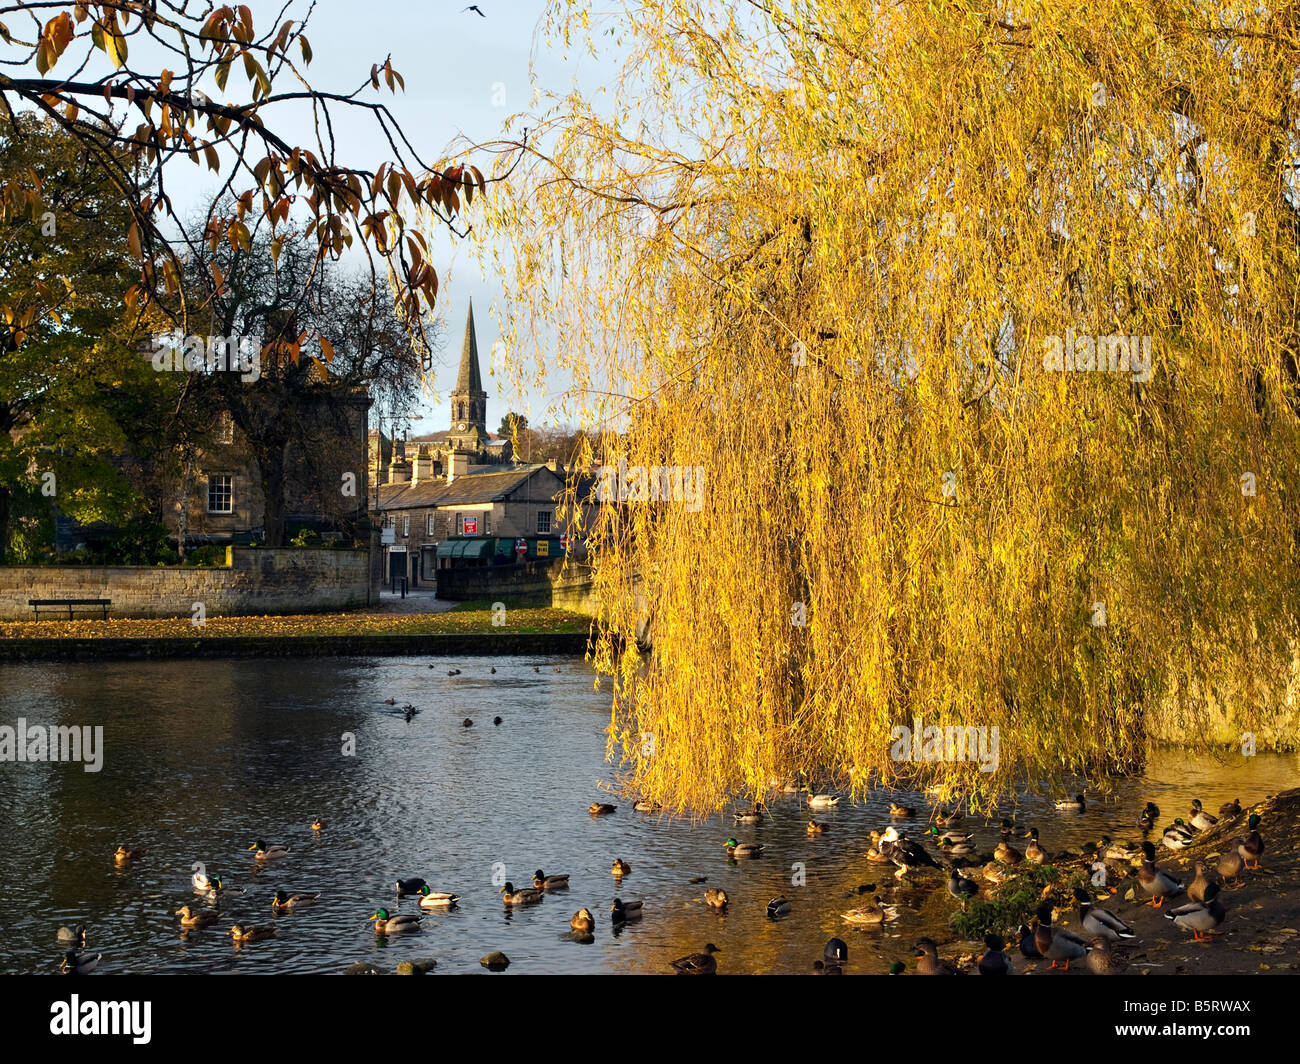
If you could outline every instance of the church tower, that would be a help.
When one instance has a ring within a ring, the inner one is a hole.
[[[468,314],[456,387],[451,394],[451,422],[447,442],[451,448],[474,451],[483,449],[488,440],[486,401],[488,396],[482,387],[471,298]]]

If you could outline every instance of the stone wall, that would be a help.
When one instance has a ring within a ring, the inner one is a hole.
[[[368,551],[280,548],[227,548],[227,568],[170,567],[0,567],[0,620],[33,620],[29,599],[91,598],[112,600],[109,617],[165,617],[192,616],[194,602],[203,602],[207,616],[314,613],[361,607],[377,600]],[[96,617],[100,614],[80,609],[73,616]],[[57,619],[60,614],[42,609],[40,617]]]

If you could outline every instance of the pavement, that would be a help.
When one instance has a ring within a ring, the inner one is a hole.
[[[434,614],[448,611],[459,604],[455,601],[437,599],[435,588],[408,588],[405,600],[400,593],[394,594],[387,587],[381,590],[378,603],[363,612],[369,614],[384,615]]]

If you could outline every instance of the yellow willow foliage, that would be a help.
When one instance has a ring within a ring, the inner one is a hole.
[[[986,802],[1011,785],[1044,786],[1141,763],[1148,717],[1163,702],[1230,690],[1240,722],[1278,721],[1295,639],[1300,485],[1297,348],[1297,9],[1206,3],[902,3],[654,0],[595,23],[577,0],[552,12],[551,39],[575,50],[616,41],[626,65],[603,101],[574,94],[529,117],[528,148],[489,203],[512,288],[503,335],[517,371],[537,334],[560,338],[540,359],[600,441],[591,461],[703,469],[702,505],[630,501],[601,507],[595,523],[597,587],[608,611],[597,662],[616,677],[609,749],[633,788],[677,811],[699,811],[793,778],[824,786],[933,785]],[[997,772],[970,761],[909,761],[890,756],[897,725],[998,727]],[[647,608],[653,649],[643,658],[630,640]]]

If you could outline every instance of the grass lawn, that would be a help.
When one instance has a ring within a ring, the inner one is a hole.
[[[580,614],[548,607],[517,607],[506,610],[504,625],[494,626],[490,602],[470,602],[439,614],[377,614],[364,611],[280,616],[209,617],[204,626],[195,626],[188,617],[161,619],[85,619],[20,622],[0,622],[0,639],[45,638],[91,639],[102,638],[188,638],[334,636],[502,633],[587,633],[592,620]]]

